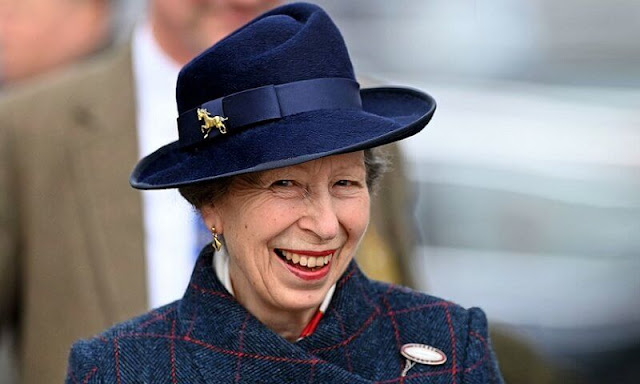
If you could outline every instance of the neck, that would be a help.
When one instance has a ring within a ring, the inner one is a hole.
[[[297,341],[304,329],[311,320],[318,308],[307,310],[302,313],[281,312],[279,315],[272,312],[267,312],[264,317],[259,314],[254,314],[258,319],[270,329],[285,339],[291,342]]]

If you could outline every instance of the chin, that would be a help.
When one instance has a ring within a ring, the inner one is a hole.
[[[324,299],[329,288],[322,287],[322,289],[312,290],[300,290],[288,289],[280,301],[279,306],[289,311],[296,312],[310,309],[314,309],[320,306]]]

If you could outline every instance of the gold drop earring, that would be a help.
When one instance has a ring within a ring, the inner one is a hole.
[[[220,251],[222,247],[222,243],[220,241],[218,237],[218,232],[217,234],[216,229],[213,225],[213,227],[211,227],[212,237],[213,235],[212,247],[218,252]]]

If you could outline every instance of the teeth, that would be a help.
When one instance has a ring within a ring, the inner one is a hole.
[[[322,257],[302,256],[298,254],[282,250],[281,253],[286,259],[294,264],[300,264],[298,265],[309,267],[307,268],[321,267],[329,263],[331,259],[332,255]]]

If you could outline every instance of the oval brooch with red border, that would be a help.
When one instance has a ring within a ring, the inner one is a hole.
[[[416,363],[428,365],[441,365],[445,363],[447,359],[446,355],[440,350],[434,347],[428,345],[415,343],[410,343],[408,344],[404,344],[401,348],[401,354],[406,358]]]

